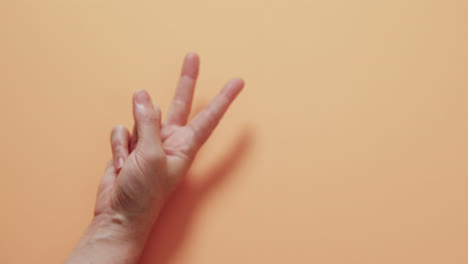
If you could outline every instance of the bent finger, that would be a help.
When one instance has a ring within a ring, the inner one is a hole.
[[[149,155],[151,155],[159,152],[162,150],[160,133],[161,125],[161,114],[158,107],[153,106],[153,104],[149,95],[145,90],[140,90],[135,93],[133,100],[133,112],[136,130],[137,138],[136,148],[140,148],[140,150]]]
[[[130,134],[128,129],[121,125],[113,127],[111,134],[111,145],[113,158],[113,162],[114,166],[117,170],[121,168],[129,153]]]

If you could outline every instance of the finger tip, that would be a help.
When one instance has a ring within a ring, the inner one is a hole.
[[[222,92],[229,98],[232,100],[238,95],[243,88],[245,84],[244,80],[241,78],[236,77],[236,78],[231,79],[226,85]]]
[[[139,94],[145,93],[145,90],[143,89],[139,89],[135,91],[134,90],[133,96],[133,100],[136,101],[137,97],[141,95]]]
[[[186,54],[182,69],[181,75],[183,76],[187,76],[193,79],[197,78],[199,70],[199,68],[200,60],[198,54],[193,52],[190,52]]]
[[[185,63],[183,63],[193,69],[197,69],[198,68],[200,63],[200,59],[199,55],[195,52],[188,52],[185,57]],[[198,70],[194,71],[195,70],[191,71],[194,73],[198,73]]]
[[[238,77],[236,78],[239,83],[239,85],[243,88],[245,85],[245,80],[242,78]]]
[[[140,89],[136,90],[133,96],[133,99],[136,104],[142,104],[151,103],[151,99],[148,93],[145,89]]]
[[[231,85],[235,87],[239,90],[242,90],[245,85],[245,81],[241,78],[240,77],[236,77],[234,78],[230,81]]]
[[[190,51],[192,52],[188,52],[185,57],[187,58],[185,59],[192,60],[199,60],[199,56],[196,52]]]

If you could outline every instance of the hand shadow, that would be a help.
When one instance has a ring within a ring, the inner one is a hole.
[[[189,171],[180,185],[174,192],[162,211],[150,234],[143,253],[140,263],[145,264],[150,263],[169,264],[173,258],[182,247],[185,239],[190,234],[192,221],[196,213],[198,207],[209,195],[214,189],[227,180],[243,158],[251,143],[252,132],[247,128],[239,137],[233,148],[207,173],[203,175],[194,175],[189,169]],[[199,181],[191,181],[191,179],[203,179]]]

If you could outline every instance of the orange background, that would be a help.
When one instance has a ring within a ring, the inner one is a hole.
[[[65,260],[91,219],[96,190],[110,154],[109,135],[112,126],[122,123],[131,127],[131,95],[137,89],[146,88],[163,110],[167,110],[175,88],[184,54],[193,50],[201,55],[201,71],[195,98],[195,110],[205,105],[230,77],[244,76],[246,87],[197,158],[187,185],[182,186],[168,205],[151,236],[142,263],[453,263],[468,263],[468,2],[463,0],[403,0],[389,1],[359,0],[277,1],[273,0],[125,1],[26,1],[2,0],[0,4],[0,116],[1,124],[0,263],[59,263]]]

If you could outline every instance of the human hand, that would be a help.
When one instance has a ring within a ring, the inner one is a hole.
[[[92,224],[69,259],[69,263],[79,263],[80,256],[86,255],[105,263],[134,263],[140,255],[149,232],[162,207],[172,191],[178,184],[189,168],[197,152],[213,131],[229,106],[244,86],[243,80],[236,78],[228,82],[225,86],[209,105],[188,122],[195,85],[199,69],[199,56],[190,52],[185,58],[176,92],[164,124],[161,123],[161,113],[158,107],[153,104],[148,93],[142,89],[134,93],[133,100],[133,108],[134,126],[132,134],[124,126],[116,126],[111,132],[111,142],[113,158],[108,164],[106,171],[98,189],[94,217]],[[98,243],[115,253],[112,261],[101,255],[106,253],[91,253]]]

